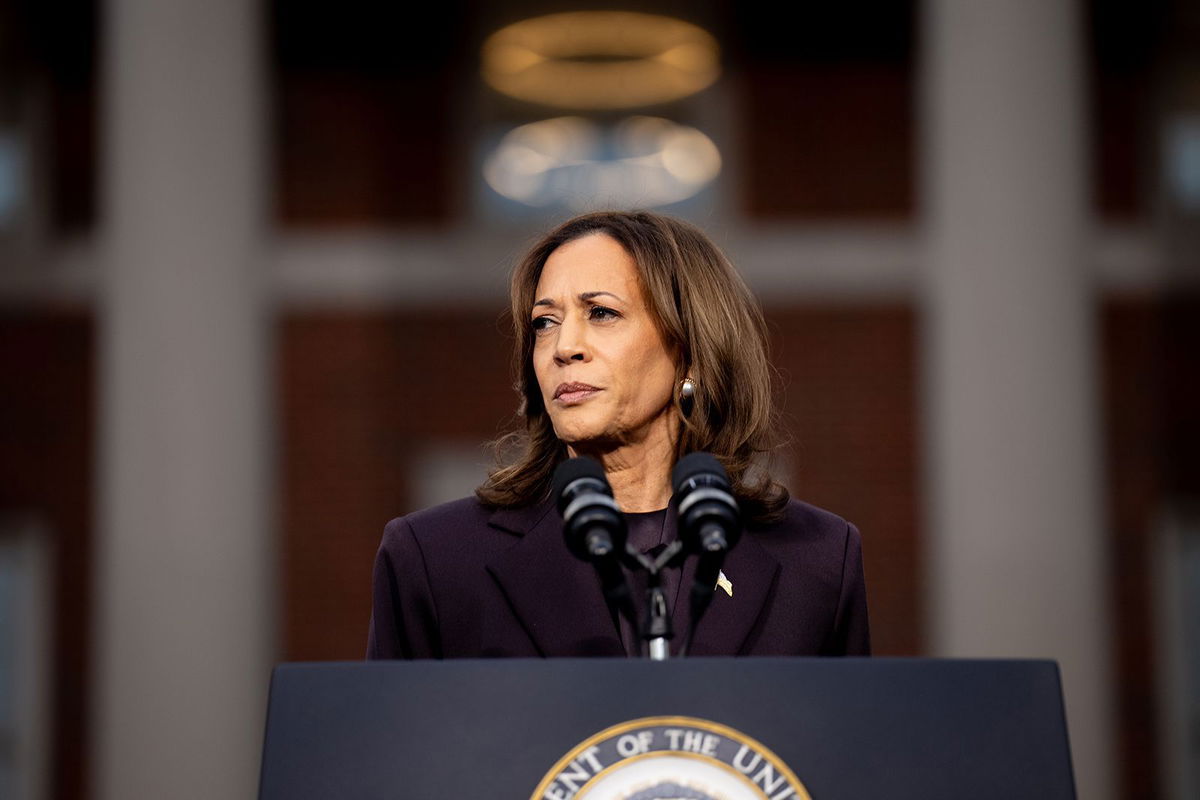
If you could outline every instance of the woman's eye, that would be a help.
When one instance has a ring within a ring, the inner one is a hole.
[[[595,320],[606,320],[616,318],[620,316],[617,312],[612,309],[602,306],[595,305],[589,309],[589,318]]]
[[[548,316],[535,317],[531,322],[531,328],[536,333],[546,330],[553,322],[552,318]]]

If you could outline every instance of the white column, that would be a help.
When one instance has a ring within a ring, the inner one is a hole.
[[[924,313],[925,416],[929,539],[928,627],[934,656],[1052,657],[1061,663],[1079,797],[1100,800],[1113,797],[1113,747],[1104,526],[1101,511],[1095,300],[1082,257],[1088,219],[1081,14],[1074,0],[931,0],[923,5],[922,140],[923,213],[926,238]]]
[[[262,4],[243,0],[110,0],[104,22],[103,228],[106,256],[99,319],[99,506],[96,706],[92,734],[95,794],[100,800],[247,798],[255,795],[267,685],[275,648],[267,425],[268,333],[260,243],[264,224],[264,121]]]

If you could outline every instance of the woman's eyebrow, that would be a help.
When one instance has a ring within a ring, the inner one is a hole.
[[[606,295],[615,299],[621,302],[625,302],[623,298],[611,292],[603,291],[595,291],[591,292],[586,292],[579,295],[579,299],[586,301],[593,299],[596,297]]]
[[[621,302],[625,302],[623,298],[611,292],[605,291],[592,291],[582,293],[578,296],[580,300],[589,301],[600,296],[609,296]],[[534,308],[544,306],[553,308],[557,307],[557,303],[552,299],[547,297],[536,300],[533,304]]]

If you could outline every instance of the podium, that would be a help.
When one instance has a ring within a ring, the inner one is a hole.
[[[1075,796],[1057,665],[1050,661],[767,658],[695,658],[661,662],[615,659],[581,659],[284,664],[273,673],[261,773],[260,800],[452,798],[645,799],[653,798],[746,798],[833,800],[961,800],[1069,800]]]

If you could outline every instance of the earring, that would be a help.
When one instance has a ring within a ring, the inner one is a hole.
[[[690,413],[693,405],[696,391],[696,382],[690,377],[686,377],[679,383],[679,402],[681,407],[685,414]]]

